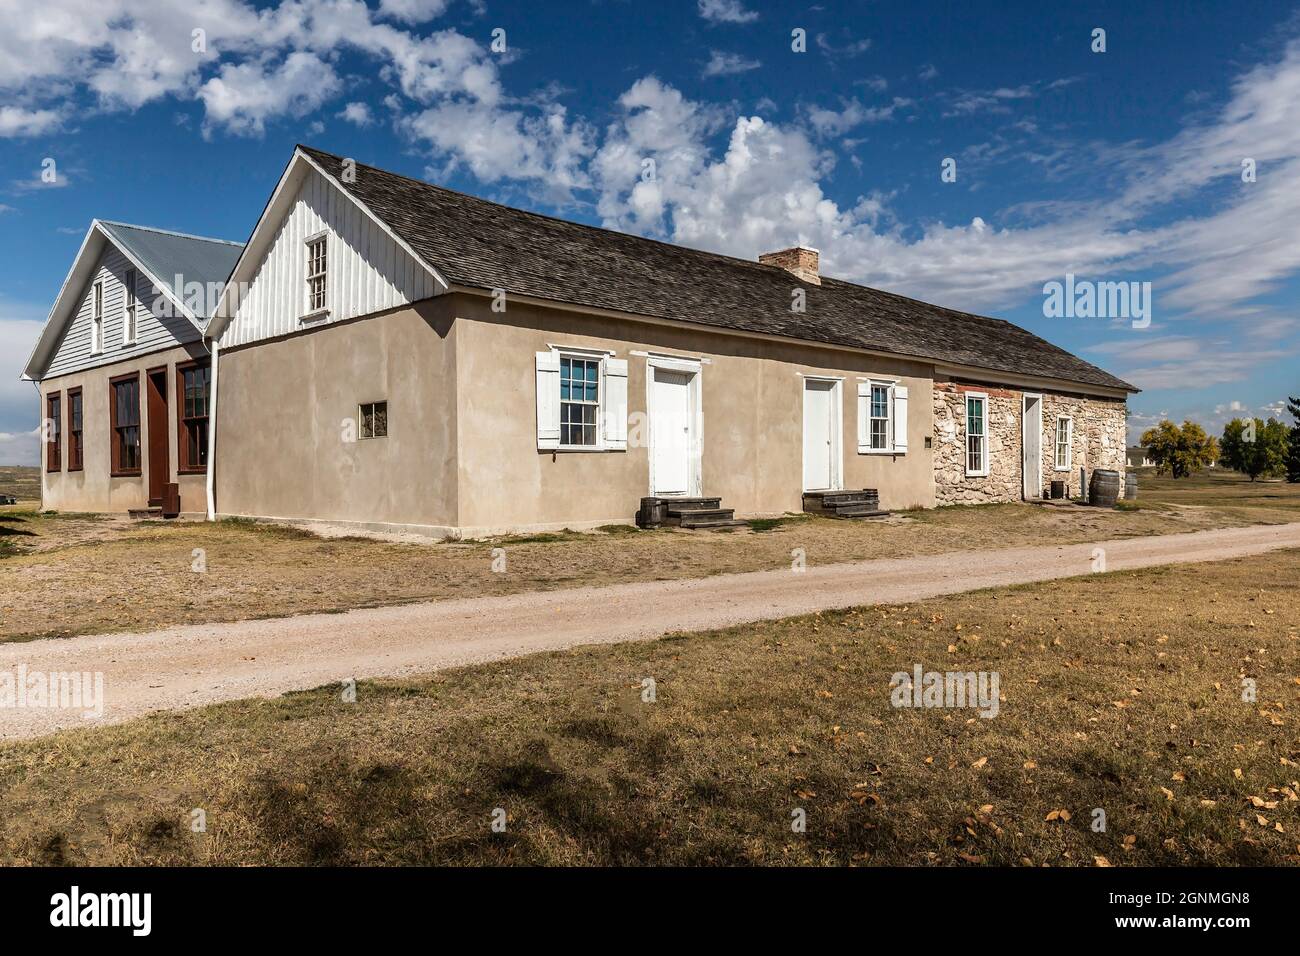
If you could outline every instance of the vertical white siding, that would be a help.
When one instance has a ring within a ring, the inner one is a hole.
[[[125,274],[133,266],[121,251],[109,241],[104,249],[94,275],[81,292],[80,303],[74,316],[67,326],[44,377],[52,377],[120,361],[124,359],[198,341],[200,337],[193,324],[173,307],[173,315],[167,316],[164,309],[154,307],[167,301],[145,276],[137,269],[137,337],[134,345],[123,345],[122,338],[125,315]],[[103,282],[104,350],[99,354],[91,353],[91,322],[93,307],[93,288],[96,281]]]
[[[435,279],[352,201],[313,169],[308,173],[288,214],[279,225],[277,233],[244,294],[233,320],[220,337],[223,349],[290,333],[301,328],[337,322],[395,308],[435,295]],[[302,318],[307,312],[307,238],[323,232],[328,236],[326,303],[329,315],[303,325]]]

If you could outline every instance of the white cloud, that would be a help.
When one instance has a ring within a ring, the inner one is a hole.
[[[852,58],[867,52],[873,43],[869,38],[851,39],[841,46],[837,46],[825,33],[820,33],[815,36],[815,41],[818,47],[823,53],[832,58],[839,58],[843,57]]]
[[[711,57],[703,72],[704,77],[738,74],[759,68],[762,64],[757,60],[745,57],[739,54],[726,53],[715,50],[711,52]]]
[[[447,0],[381,0],[379,7],[381,15],[388,16],[407,23],[422,23],[436,18],[446,11],[447,5]]]
[[[450,168],[465,166],[482,182],[491,183],[506,179],[535,181],[554,202],[568,201],[572,190],[588,186],[585,163],[592,151],[590,129],[583,124],[568,124],[565,109],[555,105],[539,118],[474,102],[445,102],[404,120],[401,127],[413,137],[428,143]]]
[[[358,126],[364,127],[371,125],[374,121],[372,114],[368,105],[362,102],[349,102],[337,116]]]
[[[29,110],[13,106],[2,106],[0,110],[0,137],[22,137],[39,135],[52,131],[61,123],[61,117],[55,111],[46,109]]]
[[[38,460],[39,436],[39,400],[34,385],[18,378],[44,323],[37,307],[0,302],[0,464],[36,464]]]
[[[222,127],[237,135],[262,135],[266,119],[288,115],[300,117],[316,110],[340,88],[340,82],[331,65],[310,53],[298,51],[290,54],[281,64],[249,63],[223,65],[217,75],[204,83],[197,94],[205,105],[205,132],[214,127]]]
[[[867,107],[856,99],[843,102],[841,110],[837,111],[829,108],[813,106],[805,107],[804,114],[807,122],[817,135],[827,137],[841,135],[860,125],[885,121],[892,118],[896,111],[912,105],[912,100],[896,96],[891,103],[883,106]]]
[[[707,21],[715,23],[747,23],[758,19],[759,14],[744,7],[740,0],[698,0],[698,7],[699,15]]]

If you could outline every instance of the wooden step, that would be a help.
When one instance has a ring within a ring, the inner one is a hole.
[[[734,516],[734,509],[725,509],[718,507],[682,507],[669,505],[668,510],[669,518],[685,518],[689,517],[696,520],[703,519],[724,517],[729,518]]]
[[[863,505],[865,506],[847,506],[836,509],[834,512],[827,512],[827,514],[832,514],[837,517],[846,518],[875,518],[889,516],[889,511]]]
[[[161,518],[163,514],[161,506],[141,509],[128,509],[128,517],[132,519],[142,520],[147,519]]]
[[[824,506],[833,506],[843,504],[859,503],[871,500],[878,500],[878,492],[874,489],[831,491],[823,492],[804,492],[805,503],[820,504]]]
[[[879,510],[879,498],[877,489],[862,489],[815,492],[805,492],[802,499],[804,512],[837,517],[856,517],[862,512],[875,512]],[[845,513],[845,509],[851,509],[853,513]]]
[[[734,513],[732,509],[725,509],[728,517],[701,518],[684,516],[681,521],[681,527],[688,530],[692,529],[707,530],[734,527],[741,527],[748,526],[748,522],[729,516]]]

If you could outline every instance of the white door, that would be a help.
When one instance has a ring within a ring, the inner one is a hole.
[[[653,469],[654,495],[685,495],[691,492],[692,422],[691,373],[654,367],[654,390],[652,411]]]
[[[1042,398],[1036,395],[1025,395],[1023,399],[1022,454],[1023,495],[1025,499],[1042,499],[1043,480],[1042,475]]]
[[[805,380],[804,401],[804,430],[803,471],[804,491],[832,490],[835,477],[834,461],[835,445],[835,397],[838,393],[837,382]]]

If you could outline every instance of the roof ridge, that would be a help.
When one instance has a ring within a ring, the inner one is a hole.
[[[239,246],[244,244],[236,241],[221,239],[185,233],[148,226],[103,219],[97,219],[98,222],[104,225],[132,229],[198,241],[208,242]]]

